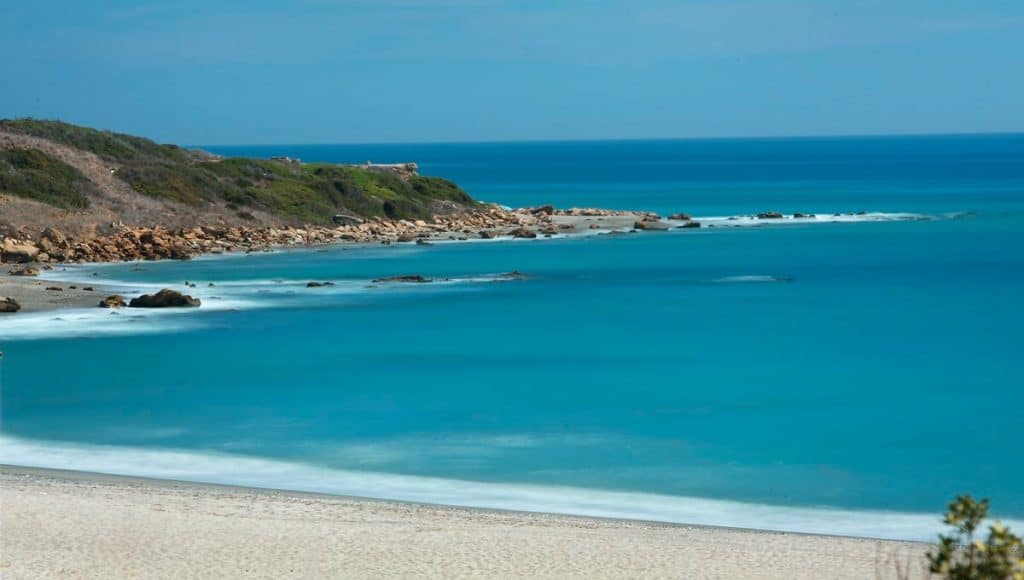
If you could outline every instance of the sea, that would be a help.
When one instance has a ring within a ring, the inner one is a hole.
[[[59,267],[43,277],[119,287],[128,295],[171,286],[202,298],[201,309],[153,311],[87,309],[18,314],[0,319],[0,463],[477,507],[925,541],[942,529],[941,514],[958,493],[991,498],[993,515],[1024,527],[1024,134],[832,138],[206,147],[221,155],[290,156],[309,162],[417,162],[421,173],[453,179],[477,199],[512,206],[594,207],[688,214],[714,227],[528,240],[472,240],[426,245],[335,246],[173,261]],[[766,211],[814,213],[814,219],[757,220],[743,217]],[[373,283],[378,278],[410,273],[437,279],[427,284]],[[334,282],[334,286],[306,288],[308,281]]]

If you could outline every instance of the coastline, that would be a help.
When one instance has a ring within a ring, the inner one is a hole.
[[[5,546],[0,569],[26,576],[73,573],[86,577],[112,576],[163,577],[174,574],[252,577],[462,575],[489,577],[620,577],[624,576],[786,578],[832,578],[896,577],[895,563],[920,562],[929,545],[921,543],[561,515],[447,506],[44,469],[0,466],[0,488]]]

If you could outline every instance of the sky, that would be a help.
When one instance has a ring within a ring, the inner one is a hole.
[[[31,0],[0,0],[0,117],[54,118],[184,144],[339,143],[728,137],[869,134],[1024,132],[1024,3],[1019,0],[475,0]]]

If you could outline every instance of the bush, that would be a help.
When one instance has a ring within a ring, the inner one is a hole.
[[[35,200],[66,209],[83,209],[89,207],[90,203],[87,194],[99,193],[96,187],[77,169],[36,149],[9,149],[0,151],[0,191],[16,196]]]
[[[930,571],[951,580],[1024,580],[1024,542],[998,521],[990,525],[988,536],[984,541],[974,539],[974,534],[988,515],[989,499],[976,500],[965,494],[949,504],[944,523],[954,527],[954,533],[948,536],[940,536],[937,551],[928,553]]]

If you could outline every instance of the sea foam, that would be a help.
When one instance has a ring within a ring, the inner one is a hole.
[[[539,485],[482,482],[334,469],[302,463],[220,453],[165,449],[152,449],[53,442],[0,435],[0,464],[82,471],[203,483],[211,483],[447,505],[716,526],[904,540],[932,540],[943,527],[937,515],[889,511],[767,505],[724,500]],[[1005,521],[1014,528],[1024,528],[1024,521]]]

